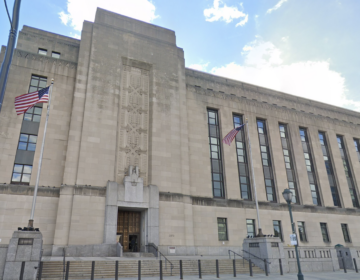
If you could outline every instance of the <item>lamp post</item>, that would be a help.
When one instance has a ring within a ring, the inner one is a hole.
[[[282,194],[284,198],[288,205],[291,222],[292,228],[292,233],[295,234],[296,234],[295,230],[295,226],[293,221],[291,203],[293,194],[290,189],[285,189],[283,193]],[[301,269],[298,252],[297,248],[298,246],[296,241],[295,250],[297,260],[298,270],[298,280],[304,280],[304,277],[301,271]]]

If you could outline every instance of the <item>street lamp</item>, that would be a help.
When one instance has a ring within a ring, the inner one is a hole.
[[[293,221],[291,205],[292,199],[293,194],[290,189],[285,189],[283,193],[282,194],[284,198],[288,205],[291,222],[292,228],[292,233],[295,234],[296,234],[295,230],[295,226]],[[296,240],[295,251],[297,260],[298,270],[298,280],[304,280],[304,277],[301,271],[301,269],[298,252],[297,248],[298,246]]]

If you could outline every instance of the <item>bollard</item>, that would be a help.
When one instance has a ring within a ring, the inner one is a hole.
[[[356,273],[360,273],[358,271],[357,262],[356,264],[356,260],[357,259],[353,258],[354,265]]]
[[[217,258],[216,261],[216,277],[219,278],[219,266]]]
[[[280,275],[284,275],[283,274],[282,262],[280,258],[279,260],[279,265],[280,271]]]
[[[268,276],[268,271],[266,259],[264,259],[264,265],[265,271],[265,275]]]
[[[95,265],[95,261],[92,261],[91,277],[91,280],[94,280],[94,275]]]
[[[141,280],[141,260],[139,260],[138,263],[138,280]]]
[[[201,268],[201,260],[198,260],[198,265],[199,275],[199,279],[203,278],[202,277]]]
[[[162,266],[162,260],[159,261],[160,267],[160,280],[163,280]]]
[[[41,261],[39,266],[38,279],[39,280],[41,280],[42,276],[43,262]]]
[[[249,268],[250,276],[253,276],[252,265],[251,259],[249,259]]]
[[[24,269],[25,267],[25,263],[23,260],[21,267],[20,276],[20,280],[23,280]]]
[[[118,261],[116,261],[115,264],[115,280],[118,280]]]
[[[342,262],[344,271],[344,273],[348,273],[347,272],[345,264],[344,258],[342,258]]]
[[[236,277],[236,263],[234,258],[233,261],[233,276]]]
[[[183,271],[182,264],[182,260],[178,261],[180,262],[180,279],[183,279]]]
[[[65,280],[68,280],[69,277],[69,273],[70,261],[67,261],[66,265]]]

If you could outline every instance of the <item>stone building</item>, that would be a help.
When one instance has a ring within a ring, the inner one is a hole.
[[[360,180],[360,113],[233,80],[185,68],[184,51],[176,45],[175,32],[98,8],[94,22],[84,22],[80,40],[25,26],[20,32],[10,71],[4,103],[0,116],[0,244],[7,245],[14,231],[28,223],[37,171],[47,105],[37,105],[26,114],[17,116],[13,104],[15,96],[44,87],[55,79],[34,221],[34,225],[43,235],[44,255],[62,255],[62,247],[68,247],[69,255],[113,255],[113,245],[120,239],[124,251],[135,250],[147,251],[146,245],[154,244],[166,255],[224,255],[231,249],[240,252],[244,238],[254,235],[258,227],[250,162],[248,132],[250,139],[262,230],[267,235],[279,235],[291,259],[290,237],[291,227],[287,206],[281,194],[286,187],[294,192],[293,214],[303,257],[329,257],[329,251],[338,243],[350,248],[354,257],[358,257],[360,246],[359,188]],[[244,123],[248,118],[248,128],[239,132],[231,146],[223,145],[220,140],[235,126]],[[0,61],[4,58],[5,47],[2,47]]]

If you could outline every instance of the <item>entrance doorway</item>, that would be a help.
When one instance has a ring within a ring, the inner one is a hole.
[[[118,212],[117,231],[117,235],[122,237],[119,238],[120,243],[123,247],[123,252],[139,252],[140,244],[140,223],[141,213],[133,211],[121,211],[119,208]]]

